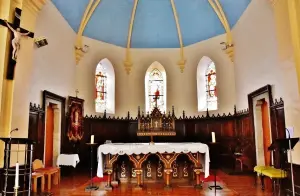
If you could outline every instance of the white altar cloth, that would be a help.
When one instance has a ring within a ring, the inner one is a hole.
[[[198,152],[203,154],[201,161],[204,171],[205,177],[206,179],[209,175],[209,165],[210,161],[209,152],[209,148],[206,144],[200,143],[155,143],[153,146],[148,143],[111,143],[107,144],[99,145],[97,154],[98,156],[98,160],[97,177],[103,177],[103,161],[102,154],[110,154],[114,155],[117,154],[122,155],[127,154],[125,155],[138,154],[146,154],[150,153],[154,154],[158,152],[159,153],[196,153]]]
[[[62,166],[60,165],[67,166],[73,166],[75,169],[76,165],[80,162],[78,154],[60,154],[57,159],[57,166]]]

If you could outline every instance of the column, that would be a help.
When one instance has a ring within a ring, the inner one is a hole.
[[[9,56],[10,50],[9,50],[11,42],[11,35],[10,30],[6,27],[0,25],[0,137],[8,137],[9,133],[12,128],[13,112],[13,104],[14,96],[17,97],[20,95],[14,93],[15,85],[15,80],[7,80],[6,76],[8,61],[11,57]],[[11,22],[13,18],[13,14],[16,7],[22,9],[21,23],[21,27],[31,31],[34,31],[36,20],[38,13],[44,4],[45,4],[46,0],[17,0],[19,1],[11,0],[0,0],[0,18],[4,20]],[[18,62],[16,68],[23,67],[23,69],[27,69],[31,67],[32,63],[33,39],[29,39],[21,43],[21,51],[19,54]],[[28,116],[29,105],[24,104],[24,109],[18,108],[14,109],[24,116],[23,124],[28,127],[28,118],[26,118],[26,114]],[[19,88],[22,89],[22,93],[23,103],[28,103],[27,99],[28,95],[28,89]],[[23,86],[22,83],[29,83],[30,71],[27,71],[27,78],[19,79],[20,86]],[[0,166],[4,165],[3,164],[3,146],[0,146]],[[17,135],[20,136],[27,136],[27,132],[28,128],[21,133],[24,135]]]
[[[8,136],[8,132],[11,119],[7,117],[12,115],[7,111],[11,111],[11,104],[10,102],[8,106],[3,105],[8,102],[3,101],[8,98],[6,97],[12,93],[7,93],[6,87],[8,86],[7,82],[5,79],[6,71],[8,60],[8,52],[10,36],[8,29],[9,28],[3,27],[5,26],[0,26],[0,136],[2,137],[6,137]],[[13,7],[12,6],[12,0],[0,0],[0,18],[5,20],[10,20],[12,19],[12,15],[11,15]],[[4,146],[1,142],[0,147],[0,167],[3,167],[3,162],[4,156],[3,152]]]
[[[298,89],[300,93],[300,0],[288,0],[288,8],[290,24],[291,36],[294,52],[294,57],[297,75],[298,81]]]

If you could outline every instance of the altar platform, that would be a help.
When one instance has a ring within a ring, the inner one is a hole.
[[[114,163],[115,163],[120,155],[127,155],[134,166],[134,170],[136,174],[137,181],[136,184],[135,189],[142,189],[142,184],[141,180],[142,172],[142,165],[147,159],[151,154],[156,154],[165,167],[163,171],[165,174],[165,187],[167,188],[171,187],[172,164],[180,154],[185,154],[193,164],[193,170],[196,177],[195,188],[202,188],[202,183],[200,179],[200,173],[204,171],[205,178],[209,176],[209,163],[210,165],[209,149],[207,145],[202,143],[186,143],[157,143],[153,144],[145,143],[112,143],[100,145],[98,148],[98,160],[97,177],[103,177],[103,173],[106,173],[108,176],[107,182],[106,189],[110,190],[112,187],[111,183]],[[103,160],[103,155],[105,157]]]

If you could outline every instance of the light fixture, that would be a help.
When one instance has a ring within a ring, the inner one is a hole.
[[[229,44],[225,42],[221,42],[220,44],[225,46],[226,47],[222,49],[225,50],[231,47],[233,47],[233,44]]]
[[[85,45],[82,47],[75,46],[75,49],[78,50],[83,51],[81,52],[87,53],[89,49],[89,46],[87,45]]]
[[[47,41],[46,37],[42,36],[41,37],[35,38],[34,41],[36,45],[38,48],[48,45],[48,41]]]

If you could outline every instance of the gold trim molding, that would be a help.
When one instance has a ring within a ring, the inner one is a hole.
[[[128,74],[130,74],[131,69],[133,65],[131,58],[130,49],[131,45],[131,41],[133,28],[135,16],[136,11],[138,3],[139,0],[135,0],[134,3],[133,10],[132,8],[131,18],[129,26],[127,41],[126,56],[124,62],[124,66],[127,73]]]
[[[228,22],[227,18],[219,1],[220,0],[208,0],[210,4],[216,13],[224,28],[226,33],[226,42],[224,42],[225,46],[223,49],[233,63],[234,60],[234,47],[233,42],[232,35],[229,23]]]
[[[186,61],[184,57],[184,48],[182,38],[181,30],[179,22],[179,20],[176,8],[174,1],[175,0],[170,0],[172,7],[173,12],[176,25],[178,35],[180,46],[180,59],[177,64],[178,64],[181,71],[182,74],[183,72],[185,67]]]
[[[83,50],[82,39],[82,35],[87,24],[90,19],[90,18],[101,1],[102,0],[90,0],[88,5],[81,20],[81,21],[78,32],[76,37],[75,48],[74,46],[75,52],[76,64],[78,64],[81,59],[84,55],[85,52]]]

